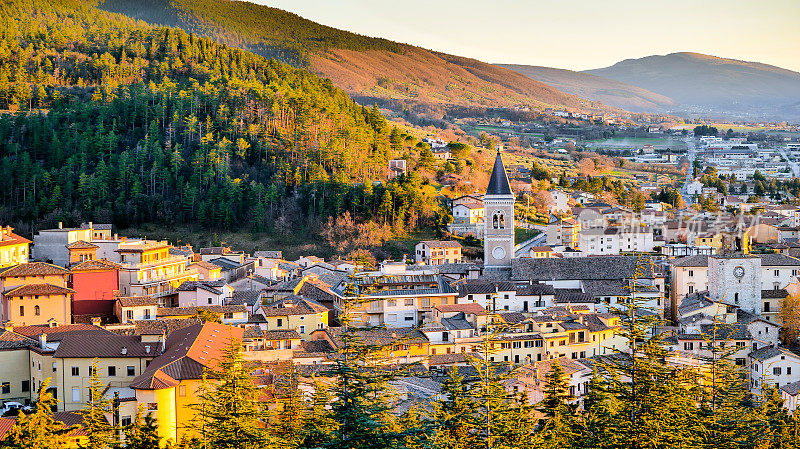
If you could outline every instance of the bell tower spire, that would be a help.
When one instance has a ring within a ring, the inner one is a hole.
[[[500,151],[498,150],[484,199],[484,221],[485,225],[484,236],[484,268],[489,269],[506,269],[511,267],[511,262],[514,256],[514,209],[515,197],[511,189]]]

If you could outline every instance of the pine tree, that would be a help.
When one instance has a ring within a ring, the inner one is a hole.
[[[433,427],[427,438],[430,446],[434,448],[443,448],[462,449],[470,447],[473,436],[471,430],[475,424],[473,412],[474,406],[463,376],[458,373],[458,368],[455,366],[450,369],[447,379],[442,383],[442,391],[443,399],[434,405],[430,418]]]
[[[68,444],[67,433],[73,430],[54,420],[52,410],[57,405],[57,401],[48,391],[50,380],[46,379],[40,387],[35,411],[28,415],[21,411],[14,424],[0,443],[0,447],[27,449],[57,449],[66,448]]]
[[[243,359],[243,347],[241,341],[232,340],[226,348],[216,366],[211,368],[207,367],[198,393],[199,403],[194,405],[198,417],[192,426],[200,435],[200,440],[205,447],[214,448],[229,448],[258,449],[279,447],[277,439],[268,435],[265,425],[267,409],[260,392],[253,383],[250,373],[251,364]]]
[[[306,433],[305,438],[300,446],[307,448],[315,448],[320,447],[331,438],[332,434],[336,432],[338,424],[329,408],[331,401],[327,386],[318,381],[314,381],[314,392],[312,397],[310,406],[306,413],[303,425]]]
[[[80,412],[83,419],[83,427],[89,437],[85,446],[86,448],[103,449],[112,447],[118,440],[117,429],[106,419],[106,413],[113,413],[113,402],[111,398],[104,396],[108,386],[102,384],[98,370],[98,365],[99,361],[95,359],[90,368],[89,393],[88,401]]]
[[[124,445],[125,449],[159,449],[161,441],[158,432],[155,419],[140,406],[131,424],[123,428],[123,433],[125,438]]]
[[[576,442],[576,432],[574,431],[575,407],[568,402],[574,400],[569,390],[569,385],[560,362],[557,358],[550,363],[550,369],[546,375],[544,398],[538,405],[538,410],[543,416],[537,436],[537,448],[571,448]]]
[[[387,387],[388,381],[394,379],[397,373],[388,366],[387,361],[380,354],[385,346],[378,344],[364,343],[353,326],[350,314],[353,302],[363,301],[362,291],[356,291],[354,274],[346,288],[340,318],[341,326],[339,354],[331,368],[325,374],[336,379],[333,385],[332,417],[339,425],[329,440],[323,443],[323,447],[341,449],[373,449],[401,447],[403,435],[390,430],[390,425],[393,418],[389,412],[391,408],[389,400],[390,394]]]
[[[305,440],[306,432],[311,429],[305,426],[304,418],[308,412],[308,408],[305,403],[303,393],[299,388],[297,371],[293,363],[289,363],[284,371],[275,374],[276,378],[274,385],[275,390],[274,395],[277,400],[279,409],[270,428],[271,433],[294,446],[300,445]]]

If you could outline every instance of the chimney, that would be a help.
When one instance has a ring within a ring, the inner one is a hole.
[[[165,333],[161,333],[158,338],[158,340],[159,344],[160,342],[162,354],[165,350],[165,343],[166,339],[165,337]]]
[[[123,347],[121,350],[121,355],[127,355],[127,347]]]
[[[46,333],[42,332],[44,333],[40,334],[38,338],[39,342],[39,348],[43,350],[46,349],[47,341],[47,337]]]
[[[98,327],[102,325],[101,317],[92,317],[91,320],[91,324]]]
[[[88,227],[89,229],[93,229],[93,222],[91,221],[89,222],[88,223]]]
[[[63,222],[59,221],[58,224],[58,229],[63,229]]]
[[[10,320],[6,320],[3,324],[3,328],[8,331],[13,331],[14,329],[14,322]]]

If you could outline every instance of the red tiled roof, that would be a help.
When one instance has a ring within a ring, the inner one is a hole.
[[[182,379],[200,379],[206,367],[212,366],[223,356],[223,352],[232,339],[242,340],[243,334],[243,329],[214,323],[206,322],[172,332],[166,342],[166,349],[163,354],[153,360],[144,372],[131,383],[131,388],[148,390],[168,388],[177,385]]]
[[[5,238],[0,239],[0,246],[4,246],[21,244],[26,243],[31,243],[31,241],[12,232],[2,236]]]
[[[40,262],[32,262],[30,263],[18,264],[7,269],[0,273],[0,278],[11,277],[31,276],[54,275],[67,275],[70,271],[64,268],[51,264]]]
[[[486,309],[479,304],[475,303],[465,303],[463,304],[445,304],[439,305],[435,307],[438,311],[447,313],[450,312],[462,312],[469,313],[477,315],[486,315],[487,313]]]
[[[101,259],[97,260],[89,260],[82,262],[75,266],[70,269],[74,272],[87,271],[107,271],[116,270],[120,269],[120,265],[116,263],[109,261],[105,259]]]
[[[19,297],[37,295],[47,296],[52,295],[64,295],[76,292],[73,289],[57,286],[50,284],[27,284],[13,288],[3,294],[7,297]]]
[[[45,325],[35,325],[16,327],[12,331],[30,338],[37,339],[39,335],[46,334],[48,341],[59,341],[67,336],[82,333],[107,334],[113,334],[113,333],[100,327],[89,324],[71,324],[52,327]]]
[[[78,241],[71,243],[73,244],[66,245],[67,249],[73,250],[86,249],[94,249],[99,248],[99,246],[83,240],[78,240]]]

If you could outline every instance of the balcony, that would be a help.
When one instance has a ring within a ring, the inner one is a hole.
[[[184,262],[188,264],[189,262],[187,258],[183,256],[174,255],[164,258],[160,259],[156,261],[145,263],[121,262],[122,267],[126,269],[145,269],[164,265],[173,264]]]

